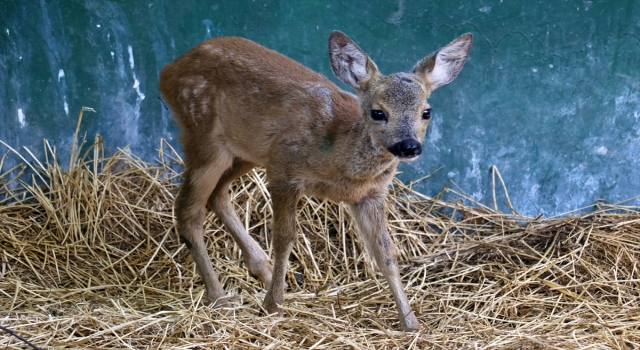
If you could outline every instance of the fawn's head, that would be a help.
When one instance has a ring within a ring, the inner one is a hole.
[[[412,160],[422,153],[421,142],[425,135],[431,116],[431,109],[426,99],[433,90],[452,81],[463,67],[472,45],[472,34],[466,33],[441,49],[418,62],[410,73],[396,73],[386,76],[381,75],[374,62],[351,40],[343,32],[333,31],[329,38],[329,53],[333,72],[340,80],[356,89],[359,99],[361,115],[372,138],[377,145],[383,147],[402,160]]]

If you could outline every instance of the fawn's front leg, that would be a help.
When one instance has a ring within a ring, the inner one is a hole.
[[[390,288],[396,303],[399,314],[400,326],[405,329],[411,330],[420,329],[420,324],[417,318],[411,309],[404,291],[400,276],[396,258],[397,254],[397,249],[395,244],[387,231],[387,225],[384,194],[376,194],[364,198],[357,202],[349,205],[350,210],[354,219],[358,232],[363,239],[368,250],[369,254],[373,255],[378,267],[383,274]]]
[[[272,240],[272,244],[274,255],[274,263],[272,279],[263,303],[265,310],[270,313],[277,313],[282,314],[278,307],[284,303],[284,290],[286,286],[285,278],[288,265],[288,259],[293,247],[296,237],[296,207],[301,194],[292,186],[290,187],[284,184],[279,184],[275,180],[274,183],[270,188],[273,206]]]

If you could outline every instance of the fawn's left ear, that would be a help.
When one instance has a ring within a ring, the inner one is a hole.
[[[365,90],[370,82],[379,74],[377,67],[364,51],[342,32],[338,31],[334,31],[330,34],[329,41],[329,53],[332,69],[335,75],[342,81],[359,91]]]
[[[419,61],[413,68],[412,72],[420,76],[429,86],[431,91],[452,81],[458,74],[461,70],[468,56],[472,46],[473,41],[473,37],[471,33],[466,33],[457,38],[453,41],[436,52]]]

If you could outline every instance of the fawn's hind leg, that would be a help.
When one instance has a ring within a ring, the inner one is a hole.
[[[270,287],[272,276],[273,268],[266,254],[257,243],[247,232],[242,222],[235,211],[231,202],[228,185],[235,179],[245,174],[253,168],[256,164],[237,158],[235,158],[231,167],[227,169],[218,182],[208,201],[208,205],[227,228],[242,251],[243,258],[250,272],[256,276],[262,281],[266,288]]]
[[[231,165],[233,157],[222,148],[206,150],[206,154],[202,154],[193,148],[185,147],[185,170],[183,174],[184,180],[175,202],[175,211],[177,222],[177,227],[179,234],[189,249],[206,287],[208,299],[218,306],[226,303],[225,292],[221,284],[209,258],[203,236],[203,223],[205,218],[207,200],[222,176]]]

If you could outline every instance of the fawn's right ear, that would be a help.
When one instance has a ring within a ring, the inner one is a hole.
[[[359,91],[366,89],[369,82],[378,75],[378,70],[375,64],[362,49],[361,49],[350,39],[343,33],[339,31],[333,31],[329,37],[329,52],[330,60],[333,72],[340,80]]]

